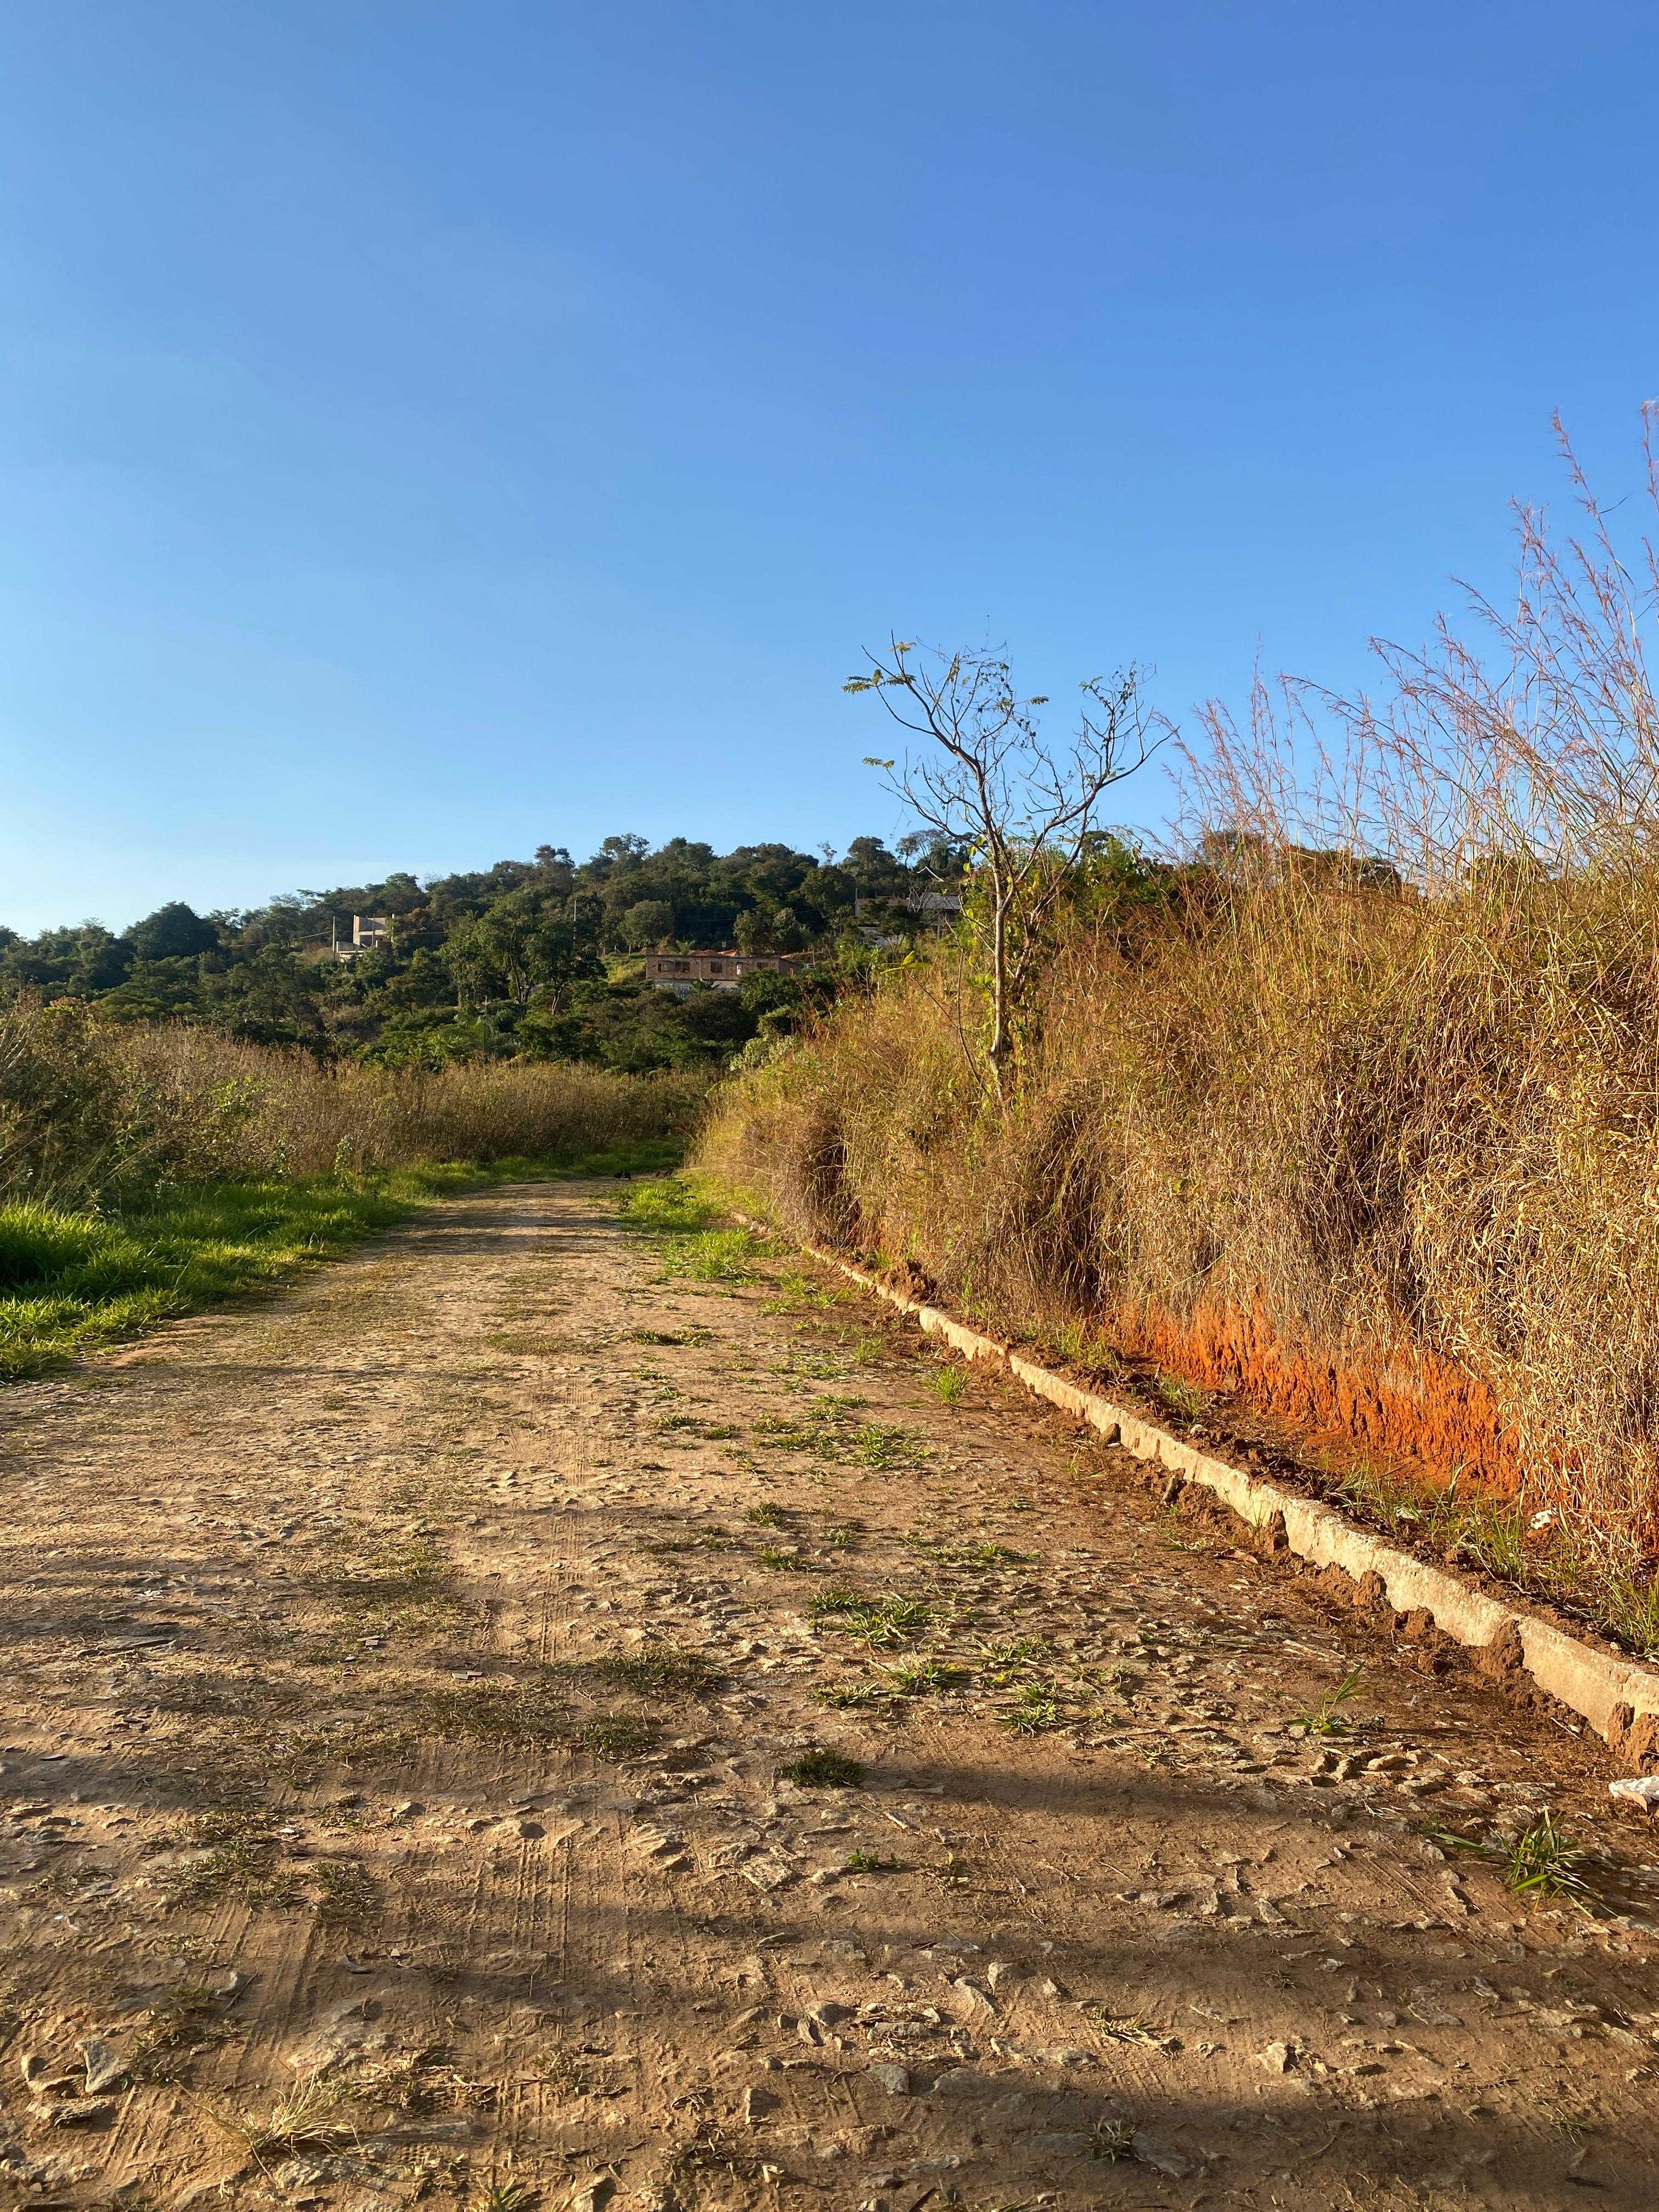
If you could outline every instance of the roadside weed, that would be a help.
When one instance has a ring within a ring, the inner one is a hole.
[[[339,2102],[332,2089],[313,2076],[276,2101],[266,2120],[252,2125],[233,2124],[233,2132],[241,2136],[256,2159],[265,2154],[295,2154],[303,2150],[319,2151],[341,2150],[356,2142],[357,2129],[338,2117]]]
[[[1546,1811],[1512,1833],[1486,1840],[1473,1838],[1436,1826],[1425,1830],[1428,1839],[1443,1850],[1458,1851],[1489,1861],[1503,1869],[1506,1887],[1519,1895],[1560,1899],[1594,1917],[1603,1906],[1582,1870],[1589,1856],[1557,1823],[1553,1813]]]
[[[1194,1418],[1202,1413],[1209,1402],[1211,1394],[1176,1376],[1160,1370],[1153,1378],[1153,1386],[1157,1395],[1169,1408],[1187,1418]]]
[[[620,1218],[631,1228],[658,1234],[686,1234],[707,1228],[716,1217],[708,1205],[687,1180],[677,1175],[639,1182],[623,1198],[617,1208]]]
[[[1546,1812],[1508,1838],[1503,1846],[1507,1887],[1513,1892],[1562,1899],[1588,1913],[1595,1911],[1597,1900],[1579,1869],[1585,1862],[1585,1853],[1572,1844],[1568,1836],[1558,1826],[1552,1812]]]
[[[1133,2130],[1127,2122],[1114,2118],[1097,2122],[1089,2141],[1090,2154],[1096,2159],[1115,2163],[1134,2158]]]
[[[1294,1721],[1312,1734],[1326,1737],[1350,1733],[1354,1724],[1341,1709],[1355,1696],[1363,1680],[1364,1668],[1357,1667],[1350,1670],[1335,1687],[1328,1692],[1315,1707],[1297,1713]]]
[[[510,2180],[489,2185],[480,2202],[479,2212],[530,2212],[539,2200],[539,2192],[524,2182]]]
[[[1160,2048],[1164,2039],[1152,2022],[1141,2014],[1120,2015],[1113,2014],[1103,2003],[1085,2005],[1085,2013],[1097,2033],[1111,2041],[1142,2047]]]

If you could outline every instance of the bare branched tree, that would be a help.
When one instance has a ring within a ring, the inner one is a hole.
[[[1047,922],[1069,890],[1073,873],[1103,827],[1099,817],[1104,794],[1142,766],[1166,733],[1161,721],[1145,708],[1135,670],[1080,684],[1084,702],[1076,729],[1063,748],[1044,741],[1037,715],[1048,699],[1018,696],[1008,661],[993,652],[946,653],[894,638],[886,656],[871,653],[868,669],[845,683],[848,693],[875,692],[895,723],[928,745],[900,761],[872,759],[892,790],[940,842],[969,848],[985,939],[984,975],[990,1006],[987,1048],[993,1084],[1000,1092],[1020,1008],[1030,990]]]

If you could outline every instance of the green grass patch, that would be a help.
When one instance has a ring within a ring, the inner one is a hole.
[[[853,1788],[863,1786],[864,1770],[860,1762],[839,1753],[820,1747],[813,1747],[777,1770],[781,1778],[790,1780],[803,1788]]]
[[[876,1599],[840,1588],[823,1592],[809,1608],[814,1621],[826,1621],[874,1648],[893,1648],[914,1642],[933,1625],[933,1611],[926,1602],[895,1595]]]
[[[725,1680],[723,1670],[700,1651],[684,1647],[646,1647],[634,1652],[605,1656],[592,1662],[588,1671],[600,1681],[641,1696],[663,1700],[708,1696]]]
[[[670,1175],[644,1182],[622,1197],[618,1210],[621,1219],[633,1229],[659,1235],[685,1235],[708,1228],[720,1217],[706,1195],[691,1182],[683,1176]]]
[[[598,1717],[583,1725],[580,1739],[588,1750],[601,1759],[612,1762],[623,1762],[643,1755],[653,1748],[661,1732],[657,1722],[637,1715],[624,1713]]]
[[[654,1142],[599,1154],[423,1165],[369,1177],[265,1178],[181,1186],[102,1212],[70,1210],[27,1200],[0,1203],[0,1381],[41,1374],[79,1356],[139,1335],[162,1323],[281,1283],[310,1264],[341,1256],[366,1238],[404,1222],[422,1206],[471,1188],[511,1181],[574,1179],[638,1171],[672,1155],[674,1147]]]
[[[550,1673],[514,1683],[482,1682],[435,1689],[419,1702],[416,1716],[424,1731],[453,1740],[482,1743],[549,1744],[568,1740],[569,1717],[556,1679]]]
[[[425,1174],[358,1188],[331,1180],[222,1183],[189,1188],[108,1215],[64,1212],[28,1201],[0,1206],[0,1378],[38,1374],[71,1358],[287,1278],[305,1264],[340,1255],[367,1237],[404,1220],[425,1193]]]

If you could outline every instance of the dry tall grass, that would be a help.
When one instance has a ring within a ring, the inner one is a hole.
[[[1659,1553],[1659,720],[1644,659],[1659,568],[1621,564],[1594,505],[1585,536],[1558,552],[1535,516],[1524,516],[1519,614],[1497,618],[1495,669],[1446,631],[1426,655],[1387,654],[1392,686],[1382,704],[1334,702],[1336,739],[1320,744],[1319,701],[1290,690],[1277,711],[1260,687],[1243,730],[1218,710],[1188,761],[1189,860],[1165,878],[1166,903],[1140,928],[1079,925],[1057,949],[1024,1027],[1017,1084],[1000,1110],[965,1068],[942,967],[838,1011],[813,1035],[727,1088],[703,1141],[703,1159],[804,1232],[921,1264],[949,1297],[1011,1328],[1138,1350],[1194,1380],[1235,1386],[1301,1421],[1563,1510],[1579,1540],[1622,1567]]]
[[[357,1066],[324,1067],[306,1054],[235,1042],[208,1030],[179,1026],[132,1030],[103,1027],[73,1006],[0,1008],[0,1194],[72,1204],[167,1182],[346,1172],[360,1176],[427,1162],[575,1158],[683,1134],[694,1122],[705,1087],[698,1078],[673,1074],[641,1080],[564,1063],[504,1062],[457,1066],[435,1073]]]

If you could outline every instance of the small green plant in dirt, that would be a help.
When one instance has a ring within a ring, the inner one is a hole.
[[[1172,1506],[1164,1510],[1161,1516],[1162,1532],[1158,1540],[1160,1547],[1168,1551],[1187,1554],[1202,1554],[1209,1553],[1212,1547],[1207,1541],[1188,1533],[1178,1508]]]
[[[957,1404],[963,1397],[967,1389],[968,1377],[965,1368],[957,1365],[941,1366],[932,1377],[932,1389],[943,1405],[952,1406]]]
[[[1133,2130],[1127,2122],[1116,2118],[1103,2118],[1097,2122],[1089,2139],[1090,2155],[1095,2159],[1110,2163],[1118,2163],[1134,2159]]]
[[[492,1333],[483,1340],[490,1349],[516,1356],[550,1358],[567,1355],[584,1349],[581,1340],[556,1332],[527,1330]]]
[[[735,1283],[753,1280],[752,1262],[762,1252],[755,1238],[745,1230],[737,1228],[705,1231],[691,1237],[665,1240],[661,1249],[661,1277],[665,1279],[682,1279],[708,1283]]]
[[[725,1679],[722,1669],[701,1651],[680,1647],[647,1647],[627,1654],[607,1655],[591,1662],[588,1672],[601,1682],[645,1698],[667,1699],[704,1697],[713,1692]]]
[[[1553,1814],[1547,1811],[1510,1837],[1503,1846],[1506,1886],[1516,1893],[1559,1899],[1590,1913],[1596,1909],[1597,1901],[1582,1871],[1587,1856],[1558,1825]]]
[[[774,1546],[766,1546],[757,1553],[757,1564],[771,1571],[798,1573],[812,1571],[811,1564],[799,1549],[787,1549]]]
[[[550,1669],[514,1681],[462,1684],[430,1691],[420,1702],[419,1712],[428,1733],[460,1741],[545,1743],[562,1741],[568,1734],[568,1713],[556,1674]]]
[[[198,1906],[234,1899],[254,1910],[290,1911],[305,1901],[302,1884],[280,1870],[281,1841],[270,1833],[268,1818],[254,1813],[216,1812],[198,1816],[190,1822],[190,1839],[206,1847],[202,1857],[182,1870],[171,1885],[168,1901],[176,1905]]]
[[[519,2179],[490,2184],[479,2201],[479,2212],[530,2212],[540,2202],[540,2192]]]
[[[717,1217],[708,1199],[685,1176],[669,1176],[639,1182],[622,1198],[617,1209],[620,1218],[631,1228],[654,1234],[688,1234],[708,1227]]]
[[[1431,1840],[1442,1849],[1478,1856],[1502,1868],[1506,1887],[1519,1895],[1561,1899],[1591,1916],[1601,1911],[1601,1904],[1583,1872],[1589,1857],[1558,1824],[1553,1813],[1547,1811],[1510,1834],[1490,1839],[1474,1838],[1437,1826],[1426,1831]]]
[[[373,1553],[358,1571],[317,1580],[309,1586],[319,1595],[339,1601],[356,1625],[383,1632],[422,1632],[459,1610],[462,1602],[454,1587],[454,1571],[431,1538],[422,1537],[385,1546]]]
[[[863,1407],[863,1399],[842,1393],[823,1393],[803,1397],[789,1414],[763,1414],[753,1424],[753,1436],[775,1449],[811,1452],[821,1455],[837,1456],[851,1425],[848,1417]]]
[[[913,1547],[929,1554],[942,1565],[972,1570],[987,1570],[1004,1565],[1031,1563],[1034,1554],[1019,1552],[994,1540],[973,1543],[936,1543],[915,1535],[908,1540]]]
[[[592,1753],[605,1761],[620,1763],[644,1755],[654,1747],[661,1732],[657,1723],[641,1716],[623,1713],[599,1717],[586,1723],[580,1730],[580,1741]]]
[[[998,1716],[998,1725],[1010,1732],[1025,1735],[1036,1735],[1056,1731],[1069,1726],[1072,1717],[1062,1707],[1050,1687],[1037,1681],[1025,1684],[1013,1704]]]
[[[963,1686],[969,1679],[965,1670],[930,1659],[908,1662],[888,1670],[887,1678],[896,1695],[902,1698],[916,1698],[948,1693]]]
[[[783,1508],[774,1503],[762,1504],[750,1509],[744,1516],[748,1523],[756,1527],[776,1528],[787,1526],[789,1517]]]
[[[819,1540],[826,1547],[831,1549],[847,1549],[854,1546],[863,1531],[863,1524],[860,1522],[831,1522],[823,1528]]]
[[[143,2014],[139,2035],[131,2052],[127,2069],[131,2080],[161,2085],[175,2082],[185,2075],[196,2052],[224,2033],[216,1997],[205,1984],[183,1981],[167,1989]]]
[[[1343,1710],[1359,1691],[1364,1677],[1363,1667],[1351,1669],[1336,1686],[1322,1698],[1316,1705],[1297,1713],[1294,1723],[1305,1729],[1311,1734],[1324,1737],[1351,1734],[1356,1722]]]
[[[1210,1402],[1211,1394],[1176,1376],[1160,1370],[1155,1375],[1153,1385],[1157,1396],[1170,1410],[1187,1419],[1195,1419],[1204,1413]]]
[[[857,1682],[830,1686],[820,1689],[816,1693],[817,1702],[836,1710],[867,1710],[891,1705],[895,1693],[886,1682]]]
[[[861,1787],[865,1772],[861,1762],[829,1748],[814,1746],[778,1768],[780,1778],[807,1789],[830,1788],[839,1789]]]
[[[722,1528],[712,1528],[699,1532],[693,1536],[660,1540],[647,1547],[654,1555],[665,1556],[697,1550],[703,1550],[719,1553],[735,1551],[742,1548],[739,1540]]]
[[[881,1874],[904,1872],[904,1863],[895,1856],[874,1854],[857,1846],[848,1856],[844,1863],[844,1869],[848,1873]]]
[[[882,1471],[924,1468],[931,1462],[925,1440],[901,1426],[855,1421],[851,1417],[864,1401],[851,1396],[823,1395],[808,1401],[792,1415],[763,1415],[752,1425],[751,1436],[757,1444],[775,1449],[805,1453],[841,1464]]]
[[[892,1595],[876,1600],[847,1589],[826,1591],[811,1607],[811,1618],[836,1625],[849,1636],[876,1648],[891,1648],[916,1641],[933,1624],[933,1609],[924,1601]]]
[[[1577,2146],[1583,2143],[1594,2130],[1593,2116],[1582,2106],[1546,2100],[1537,2107],[1539,2116],[1546,2121],[1553,2131],[1571,2145]]]
[[[361,1859],[324,1862],[314,1869],[319,1893],[314,1903],[319,1924],[349,1931],[362,1931],[379,1917],[384,1905],[380,1887]]]
[[[1047,1638],[1038,1636],[989,1641],[981,1646],[978,1668],[987,1686],[994,1688],[1008,1687],[1025,1678],[1033,1668],[1046,1661],[1053,1650]]]
[[[848,1456],[854,1462],[875,1471],[919,1470],[927,1467],[931,1460],[926,1441],[902,1426],[868,1423],[860,1425],[850,1437]]]
[[[656,1238],[661,1279],[722,1282],[749,1280],[752,1273],[750,1262],[763,1249],[757,1237],[744,1228],[715,1226],[720,1212],[691,1182],[678,1176],[639,1183],[623,1200],[617,1212],[626,1224]]]

